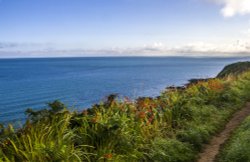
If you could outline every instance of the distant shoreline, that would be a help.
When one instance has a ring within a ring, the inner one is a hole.
[[[67,59],[86,58],[182,58],[189,59],[187,58],[194,59],[212,59],[216,58],[221,59],[235,59],[239,58],[242,59],[246,59],[250,58],[250,56],[60,56],[56,57],[52,56],[54,57],[7,57],[1,58],[0,56],[0,60],[11,60],[28,59],[62,59],[69,58]]]

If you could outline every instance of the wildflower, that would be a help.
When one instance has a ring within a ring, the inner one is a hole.
[[[106,159],[112,159],[113,155],[110,153],[106,153],[108,154],[104,154],[103,157]]]
[[[26,126],[27,131],[28,130],[31,129],[32,125],[31,123],[27,123]]]
[[[10,140],[7,140],[3,143],[6,145],[10,145],[11,144]]]
[[[91,120],[92,123],[97,123],[97,117],[93,117]]]
[[[154,115],[152,115],[149,119],[150,120],[148,120],[151,124],[154,119]]]
[[[81,113],[86,116],[88,115],[88,111],[86,110],[85,110]]]
[[[148,108],[148,113],[153,113],[153,111],[151,107],[149,110]]]
[[[224,89],[224,85],[220,82],[216,80],[212,80],[208,82],[208,86],[211,90],[219,92],[223,90]]]
[[[139,112],[139,116],[138,114],[139,118],[143,119],[141,118],[145,118],[146,114],[145,112]]]

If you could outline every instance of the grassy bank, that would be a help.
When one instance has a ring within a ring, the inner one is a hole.
[[[219,157],[218,162],[249,162],[250,160],[250,115],[243,123],[235,132],[231,138],[225,146],[222,151]]]
[[[105,102],[95,105],[90,109],[80,112],[69,112],[63,103],[56,101],[48,105],[48,108],[40,111],[27,110],[28,119],[21,129],[15,131],[11,125],[1,129],[0,138],[0,160],[5,161],[96,161],[145,161],[188,162],[195,161],[198,152],[202,149],[202,145],[208,142],[212,135],[216,134],[225,124],[232,114],[243,106],[246,101],[250,99],[250,72],[245,72],[240,75],[236,76],[229,75],[225,78],[207,80],[188,85],[185,89],[176,89],[172,88],[163,92],[158,98],[139,98],[135,101],[131,101],[126,98],[122,100],[117,99],[115,95],[110,95]]]

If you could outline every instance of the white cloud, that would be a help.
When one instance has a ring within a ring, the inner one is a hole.
[[[221,12],[224,17],[232,17],[236,15],[243,15],[250,14],[250,0],[211,0],[219,4],[223,5],[222,10],[221,8]]]
[[[208,43],[200,42],[189,44],[185,46],[179,48],[180,51],[183,50],[183,52],[188,52],[185,47],[189,47],[188,48],[191,53],[209,54],[222,55],[220,56],[227,55],[233,55],[237,56],[239,54],[250,54],[250,43],[246,41],[239,40],[234,42],[228,43]]]
[[[140,47],[132,48],[121,48],[115,47],[117,48],[101,49],[90,49],[78,48],[66,49],[62,47],[60,48],[43,48],[41,47],[36,49],[22,50],[9,50],[8,46],[0,48],[0,58],[7,57],[62,57],[85,56],[221,56],[250,56],[250,41],[246,39],[247,40],[240,40],[228,42],[199,42],[185,43],[181,45],[169,46],[163,43],[159,42],[146,45]]]
[[[250,36],[250,27],[249,29],[243,30],[241,33],[248,37]]]
[[[250,42],[246,40],[236,40],[238,41],[224,43],[220,43],[216,42],[212,43],[206,42],[199,42],[187,43],[183,45],[179,45],[174,47],[167,46],[162,44],[160,47],[155,47],[154,44],[152,46],[148,45],[143,48],[132,49],[123,51],[129,53],[141,53],[149,55],[173,56],[225,56],[250,56]]]

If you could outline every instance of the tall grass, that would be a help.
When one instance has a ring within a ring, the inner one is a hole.
[[[222,151],[222,152],[219,157],[219,162],[249,162],[250,160],[250,115],[243,123],[235,132],[231,138]]]
[[[47,109],[39,111],[27,110],[28,119],[21,129],[13,130],[12,126],[1,128],[0,139],[0,161],[89,161],[145,161],[190,162],[195,160],[197,152],[201,150],[203,144],[208,142],[212,135],[219,131],[224,125],[231,114],[241,107],[250,97],[250,73],[245,73],[240,76],[223,79],[211,79],[207,81],[202,81],[195,84],[188,85],[186,89],[178,90],[179,89],[165,91],[159,97],[153,98],[139,98],[135,101],[130,101],[127,97],[123,100],[118,100],[115,95],[109,96],[106,102],[95,105],[90,109],[79,112],[69,112],[65,106],[58,101],[49,104]]]

